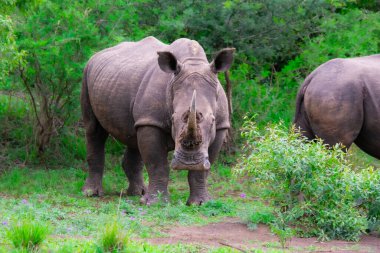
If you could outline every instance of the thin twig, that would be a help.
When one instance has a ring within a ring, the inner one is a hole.
[[[24,70],[23,67],[19,66],[20,76],[28,92],[30,97],[31,97],[33,109],[38,123],[41,127],[42,125],[37,112],[37,108],[35,100],[32,92],[27,80],[27,78],[24,74]]]
[[[219,244],[230,247],[231,248],[238,250],[242,252],[247,252],[247,251],[239,247],[234,246],[230,244],[223,242],[219,242]]]

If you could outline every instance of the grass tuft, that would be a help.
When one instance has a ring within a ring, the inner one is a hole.
[[[113,222],[106,225],[103,232],[100,236],[100,244],[103,250],[107,252],[119,251],[123,249],[127,245],[129,241],[129,237],[124,233],[120,227],[117,222]]]
[[[46,225],[39,222],[33,221],[25,220],[20,222],[16,225],[9,228],[7,232],[7,236],[8,238],[16,248],[21,248],[27,250],[32,250],[37,249],[46,238],[49,233],[49,227]]]

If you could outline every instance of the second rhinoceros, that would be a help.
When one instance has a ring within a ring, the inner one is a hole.
[[[297,96],[296,111],[294,122],[297,128],[301,128],[301,133],[309,139],[320,138],[331,147],[338,143],[343,144],[345,151],[354,143],[368,154],[380,159],[380,54],[367,56],[343,59],[339,58],[331,60],[321,65],[306,78],[299,91]]]
[[[169,167],[167,159],[168,152],[175,149],[171,165],[172,169],[187,169],[190,194],[187,204],[201,204],[210,198],[207,189],[207,177],[211,165],[215,160],[230,126],[227,99],[224,91],[217,77],[218,72],[228,71],[232,63],[234,49],[229,48],[221,50],[212,62],[208,62],[204,50],[195,40],[179,39],[168,45],[161,42],[153,37],[148,37],[138,42],[125,42],[97,53],[89,61],[85,69],[81,94],[82,114],[86,132],[87,148],[87,159],[89,167],[89,173],[83,191],[87,196],[103,195],[102,183],[105,155],[105,142],[109,134],[127,146],[122,165],[129,182],[127,195],[142,195],[141,202],[147,204],[155,202],[160,193],[165,199],[168,195]],[[143,180],[143,164],[145,164],[149,177],[149,184],[146,190]]]

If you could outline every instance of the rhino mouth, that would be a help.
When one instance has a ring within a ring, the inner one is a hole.
[[[204,154],[197,152],[194,153],[192,152],[175,151],[174,154],[171,164],[172,169],[177,170],[209,170],[211,165],[210,164],[208,157],[204,156]]]

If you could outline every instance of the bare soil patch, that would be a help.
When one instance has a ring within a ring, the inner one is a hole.
[[[230,218],[222,222],[209,224],[204,226],[177,226],[164,229],[161,231],[169,236],[161,238],[152,238],[147,240],[154,244],[166,244],[185,243],[212,246],[213,247],[227,246],[245,252],[253,248],[265,249],[268,248],[279,248],[278,238],[270,232],[269,226],[259,225],[255,231],[248,230],[247,226],[238,219],[234,218]],[[327,242],[318,242],[316,238],[292,238],[287,247],[288,251],[293,252],[342,252],[346,253],[351,252],[380,252],[380,238],[375,236],[366,235],[358,242],[349,242],[336,240]]]

